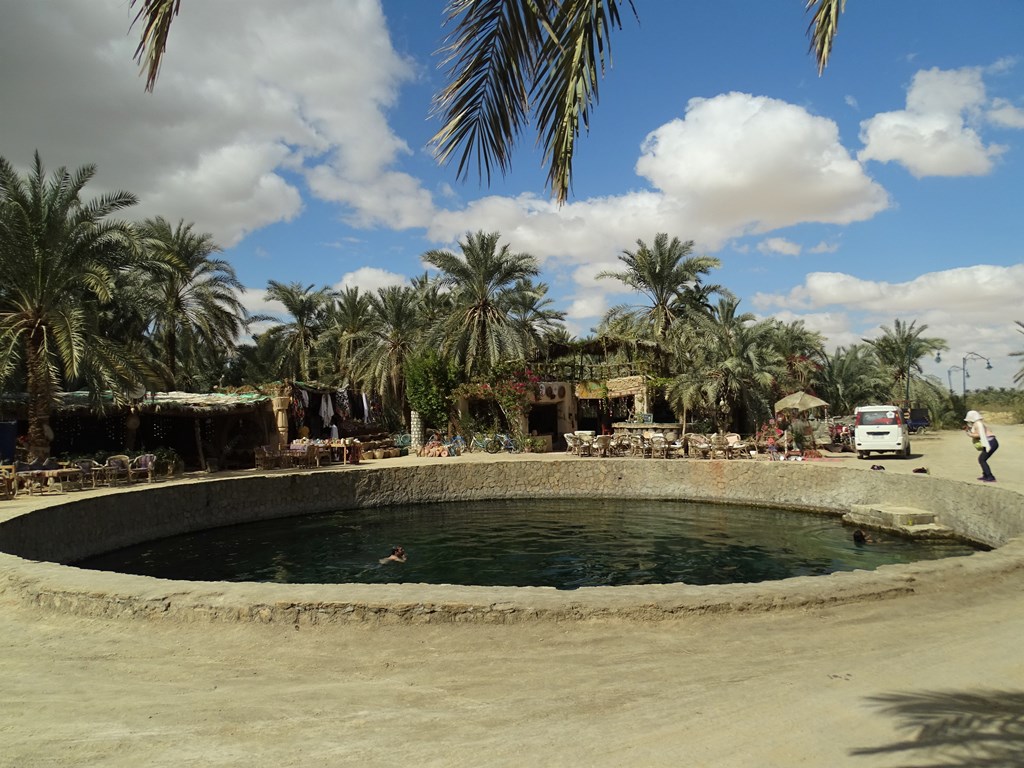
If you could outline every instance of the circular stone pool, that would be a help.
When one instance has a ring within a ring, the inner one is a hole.
[[[371,510],[350,510],[232,526],[148,542],[81,561],[78,567],[192,581],[245,581],[299,584],[328,583],[417,583],[572,589],[582,587],[685,583],[699,585],[760,582],[956,556],[971,554],[977,549],[955,540],[916,541],[904,537],[873,533],[866,546],[853,543],[852,528],[831,517],[766,508],[654,500],[641,503],[616,499],[551,499],[545,500],[495,500],[440,504],[405,505]],[[409,552],[406,563],[378,562],[397,543]]]
[[[392,463],[302,472],[254,473],[82,494],[35,498],[19,511],[0,517],[0,595],[36,609],[83,615],[180,622],[213,621],[324,625],[339,622],[462,622],[507,623],[613,617],[640,620],[658,620],[695,614],[776,610],[892,598],[932,590],[970,590],[1024,566],[1024,497],[1013,491],[923,475],[870,472],[816,464],[743,461],[644,461],[636,459],[582,459],[550,455],[477,460],[475,456],[447,460],[397,459]],[[416,584],[289,584],[242,582],[178,581],[65,566],[100,554],[154,540],[229,526],[342,510],[358,514],[409,504],[484,502],[495,499],[610,498],[636,506],[663,499],[776,506],[841,516],[857,505],[878,504],[925,511],[961,537],[994,548],[974,555],[754,583],[698,585],[680,583],[559,590],[550,588]]]

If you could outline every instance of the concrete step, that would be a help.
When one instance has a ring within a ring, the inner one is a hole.
[[[954,535],[952,529],[937,522],[935,514],[926,510],[911,507],[885,504],[854,504],[843,518],[847,523],[866,526],[882,530],[890,530],[916,537],[938,537]]]

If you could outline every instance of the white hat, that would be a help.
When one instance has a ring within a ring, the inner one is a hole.
[[[981,415],[978,411],[974,410],[967,411],[964,421],[973,423],[974,422],[982,419]]]

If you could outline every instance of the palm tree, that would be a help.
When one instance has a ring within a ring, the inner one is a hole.
[[[812,379],[814,392],[828,402],[833,414],[852,414],[855,407],[885,399],[890,396],[892,382],[880,367],[873,348],[855,343],[848,348],[840,346],[831,355],[823,350],[815,357],[818,367]]]
[[[467,233],[466,239],[460,242],[461,257],[449,251],[431,250],[422,255],[424,261],[440,270],[439,282],[452,292],[452,310],[436,327],[434,336],[445,354],[454,356],[469,377],[483,373],[503,361],[523,359],[528,348],[528,340],[517,325],[509,318],[508,312],[523,280],[537,276],[539,271],[536,259],[528,253],[513,253],[507,244],[499,246],[500,233]]]
[[[327,307],[325,315],[324,329],[317,340],[315,351],[321,380],[330,381],[343,387],[349,379],[351,361],[359,344],[359,335],[364,330],[370,316],[371,307],[370,294],[363,292],[356,286],[348,286],[340,291]]]
[[[553,300],[546,298],[549,287],[544,283],[535,284],[529,278],[520,281],[510,296],[509,315],[512,322],[518,325],[525,338],[529,340],[528,356],[535,356],[543,350],[546,338],[560,329],[564,329],[562,323],[566,315],[563,311],[553,310]]]
[[[509,170],[513,148],[528,125],[535,125],[548,167],[548,185],[560,203],[566,201],[572,181],[572,160],[581,128],[589,130],[590,109],[598,103],[598,81],[611,61],[610,37],[614,29],[621,29],[619,7],[627,3],[636,17],[635,0],[473,0],[448,0],[445,25],[455,26],[443,47],[450,82],[434,98],[434,110],[445,122],[432,140],[441,163],[458,155],[458,176],[465,176],[474,164],[481,178],[490,179],[492,168],[503,173]],[[141,5],[132,25],[142,22],[142,33],[134,56],[146,73],[146,90],[153,90],[173,20],[180,10],[180,0],[130,0],[131,7]],[[808,31],[818,63],[819,75],[827,64],[845,0],[806,0],[807,11],[814,11]]]
[[[708,294],[701,287],[700,278],[721,264],[715,257],[691,255],[694,241],[682,242],[674,236],[670,242],[666,233],[658,233],[651,248],[642,240],[638,240],[636,251],[625,251],[618,258],[626,267],[620,271],[602,271],[597,278],[616,278],[647,300],[639,305],[619,305],[609,310],[602,322],[602,334],[648,344],[655,350],[655,370],[660,375],[667,375],[669,336],[672,327],[680,320],[702,310],[701,304]],[[722,292],[720,286],[713,286],[712,291]]]
[[[811,382],[819,368],[817,359],[823,352],[824,339],[820,333],[807,329],[803,321],[794,321],[787,324],[777,320],[771,320],[773,331],[773,345],[785,359],[786,373],[780,381],[780,396],[795,391],[812,389]]]
[[[675,337],[679,356],[690,361],[685,372],[675,378],[668,388],[667,396],[678,412],[695,409],[701,410],[712,418],[720,431],[731,423],[751,425],[759,413],[771,413],[772,393],[778,379],[786,373],[785,360],[773,343],[774,325],[771,321],[755,322],[752,313],[738,313],[739,301],[733,297],[723,297],[711,316],[696,315],[688,329]]]
[[[384,410],[400,416],[404,423],[405,397],[405,366],[420,344],[423,327],[416,290],[408,286],[388,286],[368,296],[370,311],[363,330],[359,335],[360,344],[352,360],[353,373],[362,388],[380,394]]]
[[[118,273],[137,264],[138,254],[134,229],[128,223],[109,217],[137,202],[129,192],[113,191],[83,203],[82,190],[95,174],[95,167],[87,164],[72,173],[62,167],[47,177],[38,152],[30,171],[22,178],[5,158],[0,157],[0,275],[4,275],[0,298],[0,385],[21,370],[28,393],[28,433],[30,454],[42,458],[48,456],[52,431],[48,423],[56,395],[65,380],[75,379],[113,390],[117,401],[126,387],[137,385],[148,372],[143,361],[117,340],[108,338],[99,321],[104,308],[114,299],[111,288]]]
[[[153,268],[147,271],[145,286],[148,297],[150,335],[167,373],[166,387],[175,389],[196,375],[201,360],[208,354],[224,355],[232,350],[239,335],[249,324],[248,314],[238,296],[243,289],[232,266],[224,260],[210,257],[220,251],[210,234],[193,232],[193,225],[179,221],[175,227],[161,217],[145,220],[140,231],[144,246],[155,258]]]
[[[928,325],[915,328],[916,320],[909,323],[903,322],[896,318],[892,328],[882,325],[882,336],[876,339],[862,339],[873,347],[879,362],[889,373],[892,384],[890,395],[894,401],[906,398],[906,406],[910,407],[911,391],[914,371],[924,373],[920,363],[920,359],[948,349],[945,339],[922,336]]]
[[[1020,370],[1014,375],[1014,383],[1019,384],[1024,382],[1024,366],[1022,366]],[[1015,321],[1019,333],[1024,333],[1024,322],[1019,321]],[[1024,356],[1024,350],[1010,353],[1011,356],[1015,356],[1017,357]]]
[[[272,339],[281,341],[282,356],[278,362],[278,372],[282,375],[309,382],[313,377],[310,363],[311,353],[321,332],[325,327],[329,307],[334,298],[334,293],[330,288],[323,287],[314,291],[312,283],[305,287],[296,282],[285,284],[270,279],[264,300],[278,300],[293,319],[289,322],[273,326],[265,332]]]

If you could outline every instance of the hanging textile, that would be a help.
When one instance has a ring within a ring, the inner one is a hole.
[[[366,393],[364,391],[362,394],[362,401],[364,413],[364,422],[370,423],[371,419],[371,415],[369,401]]]
[[[319,414],[323,422],[324,429],[331,426],[331,421],[334,414],[332,399],[330,393],[325,393],[322,395]]]

